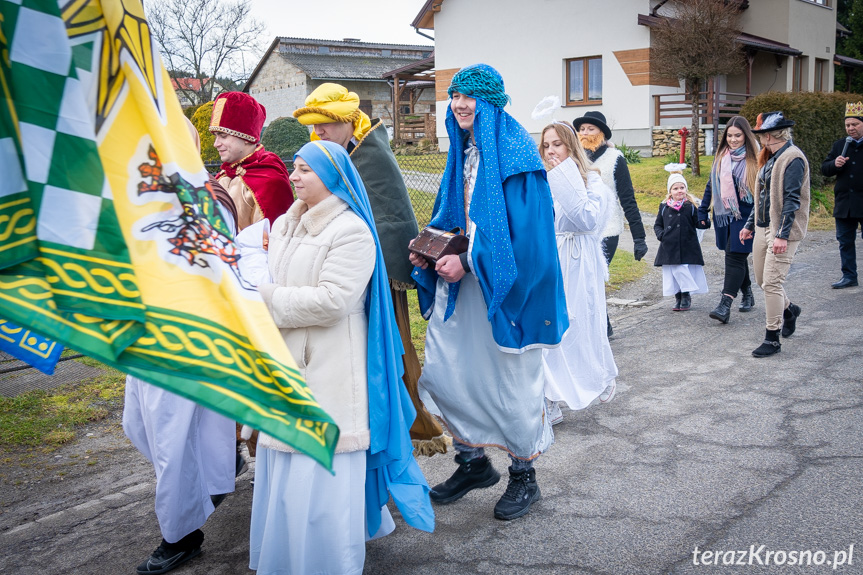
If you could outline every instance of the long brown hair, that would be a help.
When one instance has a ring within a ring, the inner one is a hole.
[[[743,133],[744,137],[744,144],[746,155],[745,161],[746,165],[744,177],[745,183],[751,194],[755,193],[756,178],[758,169],[758,154],[760,147],[752,131],[751,126],[745,117],[739,116],[730,117],[717,148],[714,159],[713,170],[718,170],[720,161],[726,150],[730,149],[727,139],[727,134],[728,128],[733,127],[740,129]]]
[[[594,171],[600,174],[600,170],[591,163],[586,154],[583,147],[575,133],[569,125],[558,122],[555,122],[546,126],[542,131],[538,148],[541,157],[545,163],[546,159],[543,145],[545,132],[553,129],[566,148],[570,157],[574,160],[586,185],[587,183],[587,171]]]

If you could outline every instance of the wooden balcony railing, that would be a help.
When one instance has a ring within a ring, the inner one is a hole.
[[[700,92],[699,103],[700,120],[702,124],[712,124],[716,126],[731,117],[739,114],[741,107],[752,96],[748,94],[711,91]],[[658,126],[662,125],[664,120],[675,120],[674,124],[688,124],[692,116],[692,102],[688,94],[661,94],[654,96],[654,123]]]

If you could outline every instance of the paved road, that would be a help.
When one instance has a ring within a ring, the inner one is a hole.
[[[442,177],[442,173],[431,173],[415,171],[403,171],[402,174],[405,184],[409,188],[436,195],[439,189]]]
[[[831,232],[811,232],[799,251],[788,282],[789,295],[804,309],[796,331],[776,357],[758,360],[749,355],[764,337],[763,296],[756,288],[757,309],[747,315],[734,311],[727,326],[706,317],[718,300],[720,259],[708,236],[704,241],[711,295],[694,297],[692,312],[671,313],[669,299],[659,298],[658,270],[615,295],[622,299],[646,299],[648,306],[612,308],[615,337],[611,342],[621,372],[617,397],[609,404],[567,414],[564,422],[555,427],[556,442],[536,466],[543,497],[527,517],[511,522],[495,521],[491,511],[505,484],[472,493],[452,505],[437,507],[437,529],[430,535],[407,528],[397,515],[398,529],[391,536],[368,544],[366,575],[510,574],[521,575],[575,574],[806,573],[863,573],[863,292],[863,288],[831,290],[828,284],[838,278],[839,257]],[[16,486],[4,481],[0,495],[0,573],[47,575],[65,573],[133,573],[133,566],[155,547],[159,537],[152,508],[152,471],[110,424],[94,427],[93,436],[59,452],[59,461],[70,460],[66,480],[58,479],[56,468],[47,469],[37,484],[20,475]],[[246,573],[251,490],[247,475],[206,526],[205,553],[178,574]],[[430,484],[445,479],[455,467],[449,455],[420,460]],[[761,566],[759,562],[796,561],[806,549],[816,566]],[[91,469],[70,463],[86,449],[100,462]],[[704,566],[704,550],[723,552],[717,566]],[[494,465],[504,472],[506,457],[493,452]],[[722,566],[731,559],[752,565]]]

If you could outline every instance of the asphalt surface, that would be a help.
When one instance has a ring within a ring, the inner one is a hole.
[[[611,342],[620,371],[615,400],[577,412],[565,410],[565,420],[554,428],[556,442],[535,466],[543,497],[525,517],[507,523],[493,519],[492,510],[506,483],[472,492],[455,503],[436,507],[436,529],[433,535],[410,529],[395,512],[398,527],[391,536],[367,544],[366,575],[515,574],[863,573],[863,288],[829,289],[840,276],[837,245],[832,232],[810,232],[797,254],[786,286],[791,300],[803,307],[795,335],[783,341],[781,354],[758,360],[750,355],[764,337],[763,293],[755,287],[756,309],[745,315],[734,309],[729,325],[722,325],[706,316],[720,298],[722,260],[709,233],[703,244],[711,294],[694,296],[690,312],[671,312],[671,298],[661,298],[661,273],[653,267],[646,277],[611,295],[620,304],[610,308],[615,335]],[[153,469],[125,440],[115,421],[93,426],[89,436],[44,458],[7,457],[0,475],[0,572],[16,574],[127,574],[156,547],[160,539],[153,509]],[[251,472],[239,478],[236,490],[207,522],[203,555],[174,572],[181,574],[247,573]],[[419,460],[430,485],[445,480],[456,467],[449,454]],[[506,456],[492,452],[495,467],[505,473]],[[647,258],[652,261],[657,249],[652,240]]]

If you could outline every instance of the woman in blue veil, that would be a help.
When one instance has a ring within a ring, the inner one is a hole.
[[[295,168],[291,178],[299,198],[287,213],[275,221],[270,237],[269,264],[274,283],[258,287],[317,401],[333,416],[341,431],[334,461],[334,478],[318,465],[299,474],[293,469],[308,458],[292,452],[272,438],[263,435],[259,442],[251,534],[251,568],[263,573],[282,569],[288,572],[362,573],[365,539],[388,533],[394,526],[385,505],[391,495],[408,525],[432,532],[435,520],[428,497],[429,487],[413,456],[409,430],[416,414],[402,379],[402,347],[391,300],[386,269],[367,194],[362,181],[343,147],[324,140],[307,143],[295,156]],[[363,460],[363,473],[356,467]],[[300,532],[304,520],[308,530]]]

